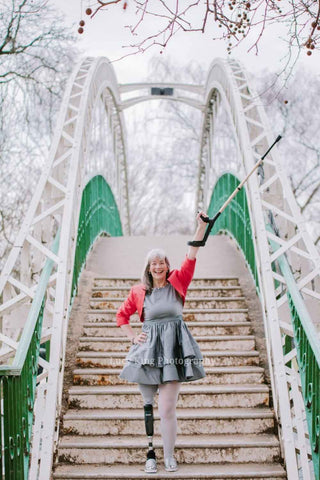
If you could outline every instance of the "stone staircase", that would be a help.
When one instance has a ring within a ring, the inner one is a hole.
[[[177,406],[178,432],[175,453],[179,466],[179,471],[170,473],[164,470],[157,401],[155,403],[155,432],[154,441],[158,462],[158,473],[146,475],[144,468],[147,446],[144,423],[142,397],[136,385],[128,383],[118,377],[131,344],[115,323],[115,312],[129,292],[130,286],[139,280],[98,278],[94,279],[89,309],[84,322],[77,355],[77,367],[73,372],[73,383],[68,393],[68,409],[62,419],[58,452],[53,479],[145,479],[149,478],[202,479],[286,479],[286,473],[280,462],[280,450],[270,398],[269,387],[264,382],[264,369],[259,366],[259,353],[255,349],[255,341],[244,298],[237,277],[209,279],[194,279],[190,287],[184,309],[184,319],[202,351],[207,376],[201,380],[182,384]],[[138,333],[141,329],[141,323],[136,315],[131,318],[131,325]]]

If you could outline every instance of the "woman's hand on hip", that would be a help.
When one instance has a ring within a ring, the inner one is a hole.
[[[142,332],[134,338],[134,344],[141,344],[145,343],[145,342],[147,338],[147,334],[144,332]]]

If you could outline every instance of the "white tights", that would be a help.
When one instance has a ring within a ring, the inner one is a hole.
[[[139,389],[143,397],[144,404],[154,404],[154,398],[159,386],[159,392],[158,407],[160,419],[160,427],[162,436],[163,444],[164,458],[168,458],[173,456],[175,443],[177,434],[177,429],[176,406],[181,383],[175,381],[157,385],[138,384]]]

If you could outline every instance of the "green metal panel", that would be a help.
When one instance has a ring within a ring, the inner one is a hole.
[[[45,296],[49,279],[53,268],[53,261],[48,259],[43,269],[35,296],[12,364],[0,366],[1,405],[0,438],[0,468],[0,480],[26,480],[28,475],[36,384]],[[104,232],[111,236],[122,236],[122,230],[119,213],[111,190],[102,176],[95,176],[86,186],[83,191],[78,227],[77,245],[75,255],[72,290],[73,296],[76,291],[77,283],[88,253],[98,235]],[[52,252],[57,253],[59,244],[59,232],[52,246]],[[46,342],[47,355],[50,351],[50,342]]]
[[[110,236],[123,236],[122,228],[118,209],[111,189],[103,177],[99,175],[92,178],[83,190],[81,206],[78,225],[78,230],[77,243],[74,266],[72,289],[72,298],[76,293],[78,280],[86,259],[87,255],[95,240],[102,232],[106,233]]]
[[[257,290],[259,291],[259,285],[253,237],[248,204],[245,188],[242,188],[239,192],[220,216],[213,227],[211,234],[216,234],[220,232],[228,232],[236,241],[243,253],[255,282]],[[213,190],[208,210],[208,214],[211,218],[216,214],[227,199],[240,183],[240,180],[234,175],[230,173],[225,173],[217,181]]]

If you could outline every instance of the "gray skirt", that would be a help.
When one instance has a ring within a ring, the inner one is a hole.
[[[199,346],[193,337],[182,317],[182,316],[171,318],[166,318],[155,320],[144,321],[142,331],[147,333],[147,340],[142,344],[132,345],[126,357],[125,364],[119,376],[121,378],[131,382],[145,384],[160,384],[172,381],[187,382],[197,380],[206,376],[202,363],[203,359]]]

